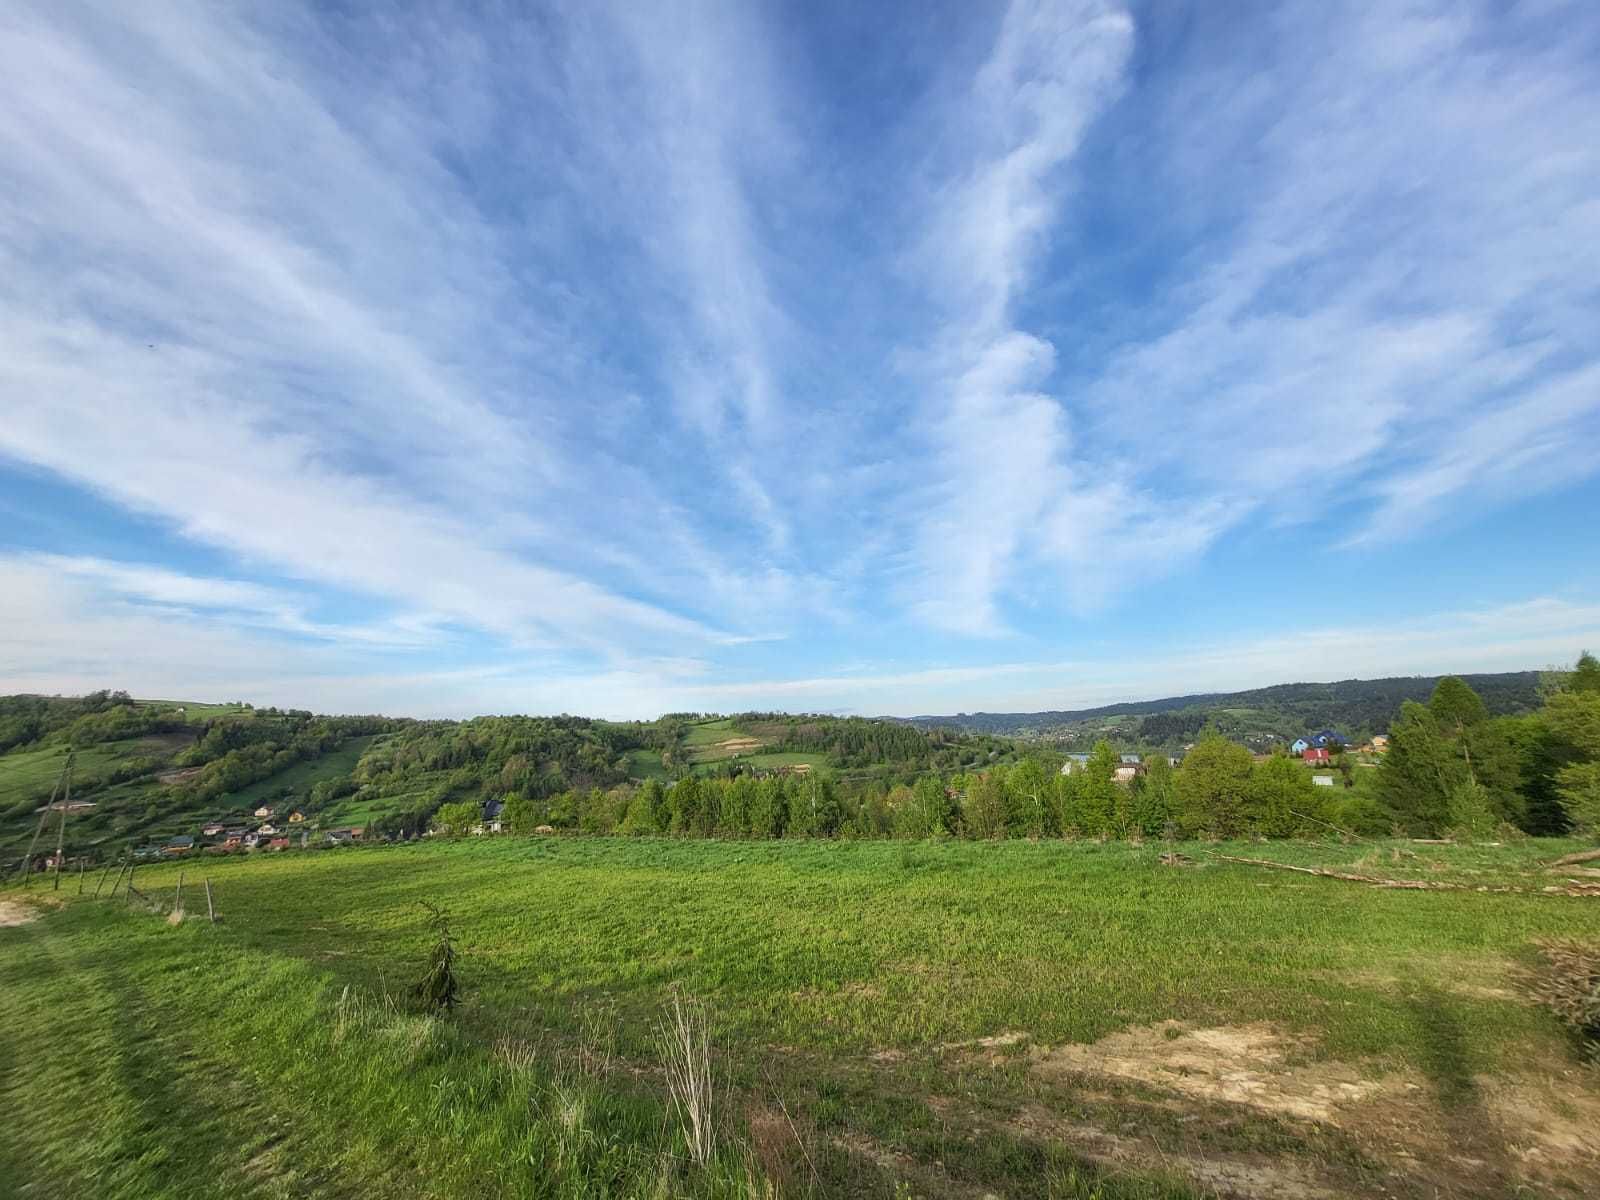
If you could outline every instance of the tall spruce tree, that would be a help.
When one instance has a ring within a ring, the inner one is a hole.
[[[1408,700],[1390,729],[1390,745],[1379,770],[1376,790],[1398,825],[1412,836],[1437,836],[1451,821],[1451,796],[1467,779],[1464,760],[1454,753],[1431,708]]]

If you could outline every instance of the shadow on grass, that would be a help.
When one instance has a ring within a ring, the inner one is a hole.
[[[1423,1068],[1433,1086],[1435,1097],[1442,1111],[1447,1134],[1460,1152],[1481,1159],[1493,1185],[1510,1189],[1510,1153],[1485,1103],[1475,1076],[1476,1055],[1465,1023],[1451,997],[1433,985],[1419,982],[1414,984],[1406,1002],[1419,1033],[1419,1043],[1423,1053]]]

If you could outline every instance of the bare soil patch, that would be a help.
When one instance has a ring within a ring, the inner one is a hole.
[[[1395,1076],[1375,1078],[1348,1064],[1323,1062],[1294,1066],[1290,1060],[1313,1049],[1312,1043],[1264,1023],[1243,1026],[1195,1029],[1174,1021],[1120,1031],[1091,1045],[1068,1045],[1041,1052],[1035,1064],[1040,1071],[1102,1074],[1149,1084],[1199,1099],[1244,1104],[1272,1113],[1337,1124],[1340,1110],[1381,1095],[1423,1090],[1419,1083]]]
[[[36,907],[16,901],[0,899],[0,927],[16,927],[32,922],[40,915]]]
[[[1560,1060],[1514,1076],[1478,1075],[1464,1081],[1452,1097],[1441,1096],[1436,1082],[1411,1071],[1380,1070],[1375,1064],[1318,1060],[1315,1040],[1265,1023],[1202,1029],[1174,1021],[1122,1030],[1093,1044],[1034,1049],[1031,1060],[1039,1077],[1071,1089],[1096,1076],[1154,1088],[1203,1113],[1208,1105],[1242,1106],[1266,1116],[1334,1131],[1405,1179],[1456,1196],[1499,1196],[1510,1186],[1536,1185],[1557,1196],[1585,1196],[1600,1171],[1600,1072]],[[1275,1156],[1174,1153],[1171,1147],[1065,1119],[1037,1106],[1020,1123],[1049,1129],[1093,1159],[1126,1163],[1162,1161],[1225,1196],[1316,1197],[1347,1194],[1312,1162]]]

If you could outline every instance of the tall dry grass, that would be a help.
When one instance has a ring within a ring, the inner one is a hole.
[[[658,1040],[673,1110],[680,1123],[691,1161],[702,1168],[711,1161],[715,1149],[715,1101],[708,1016],[704,1004],[675,994],[658,1027]]]

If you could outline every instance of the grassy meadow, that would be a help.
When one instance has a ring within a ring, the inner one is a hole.
[[[1540,864],[1577,844],[1534,840],[1502,846],[1297,843],[1182,846],[1187,865],[1162,865],[1160,846],[1113,843],[858,843],[486,838],[138,867],[137,889],[168,901],[184,871],[191,919],[177,927],[122,901],[79,901],[65,883],[61,908],[0,932],[0,988],[12,1018],[0,1031],[0,1098],[17,1119],[0,1131],[0,1173],[18,1195],[646,1196],[697,1195],[1176,1197],[1214,1195],[1578,1195],[1599,1164],[1600,1082],[1552,1018],[1524,1000],[1518,982],[1539,937],[1594,937],[1600,917],[1593,899],[1477,891],[1403,892],[1219,862],[1219,853],[1482,886],[1544,886]],[[661,1076],[657,1023],[675,993],[703,1003],[711,1026],[721,1139],[709,1165],[691,1164]],[[429,945],[424,899],[445,906],[453,921],[466,1002],[448,1018],[416,1014],[403,999]],[[205,924],[198,876],[210,877],[224,922]]]

